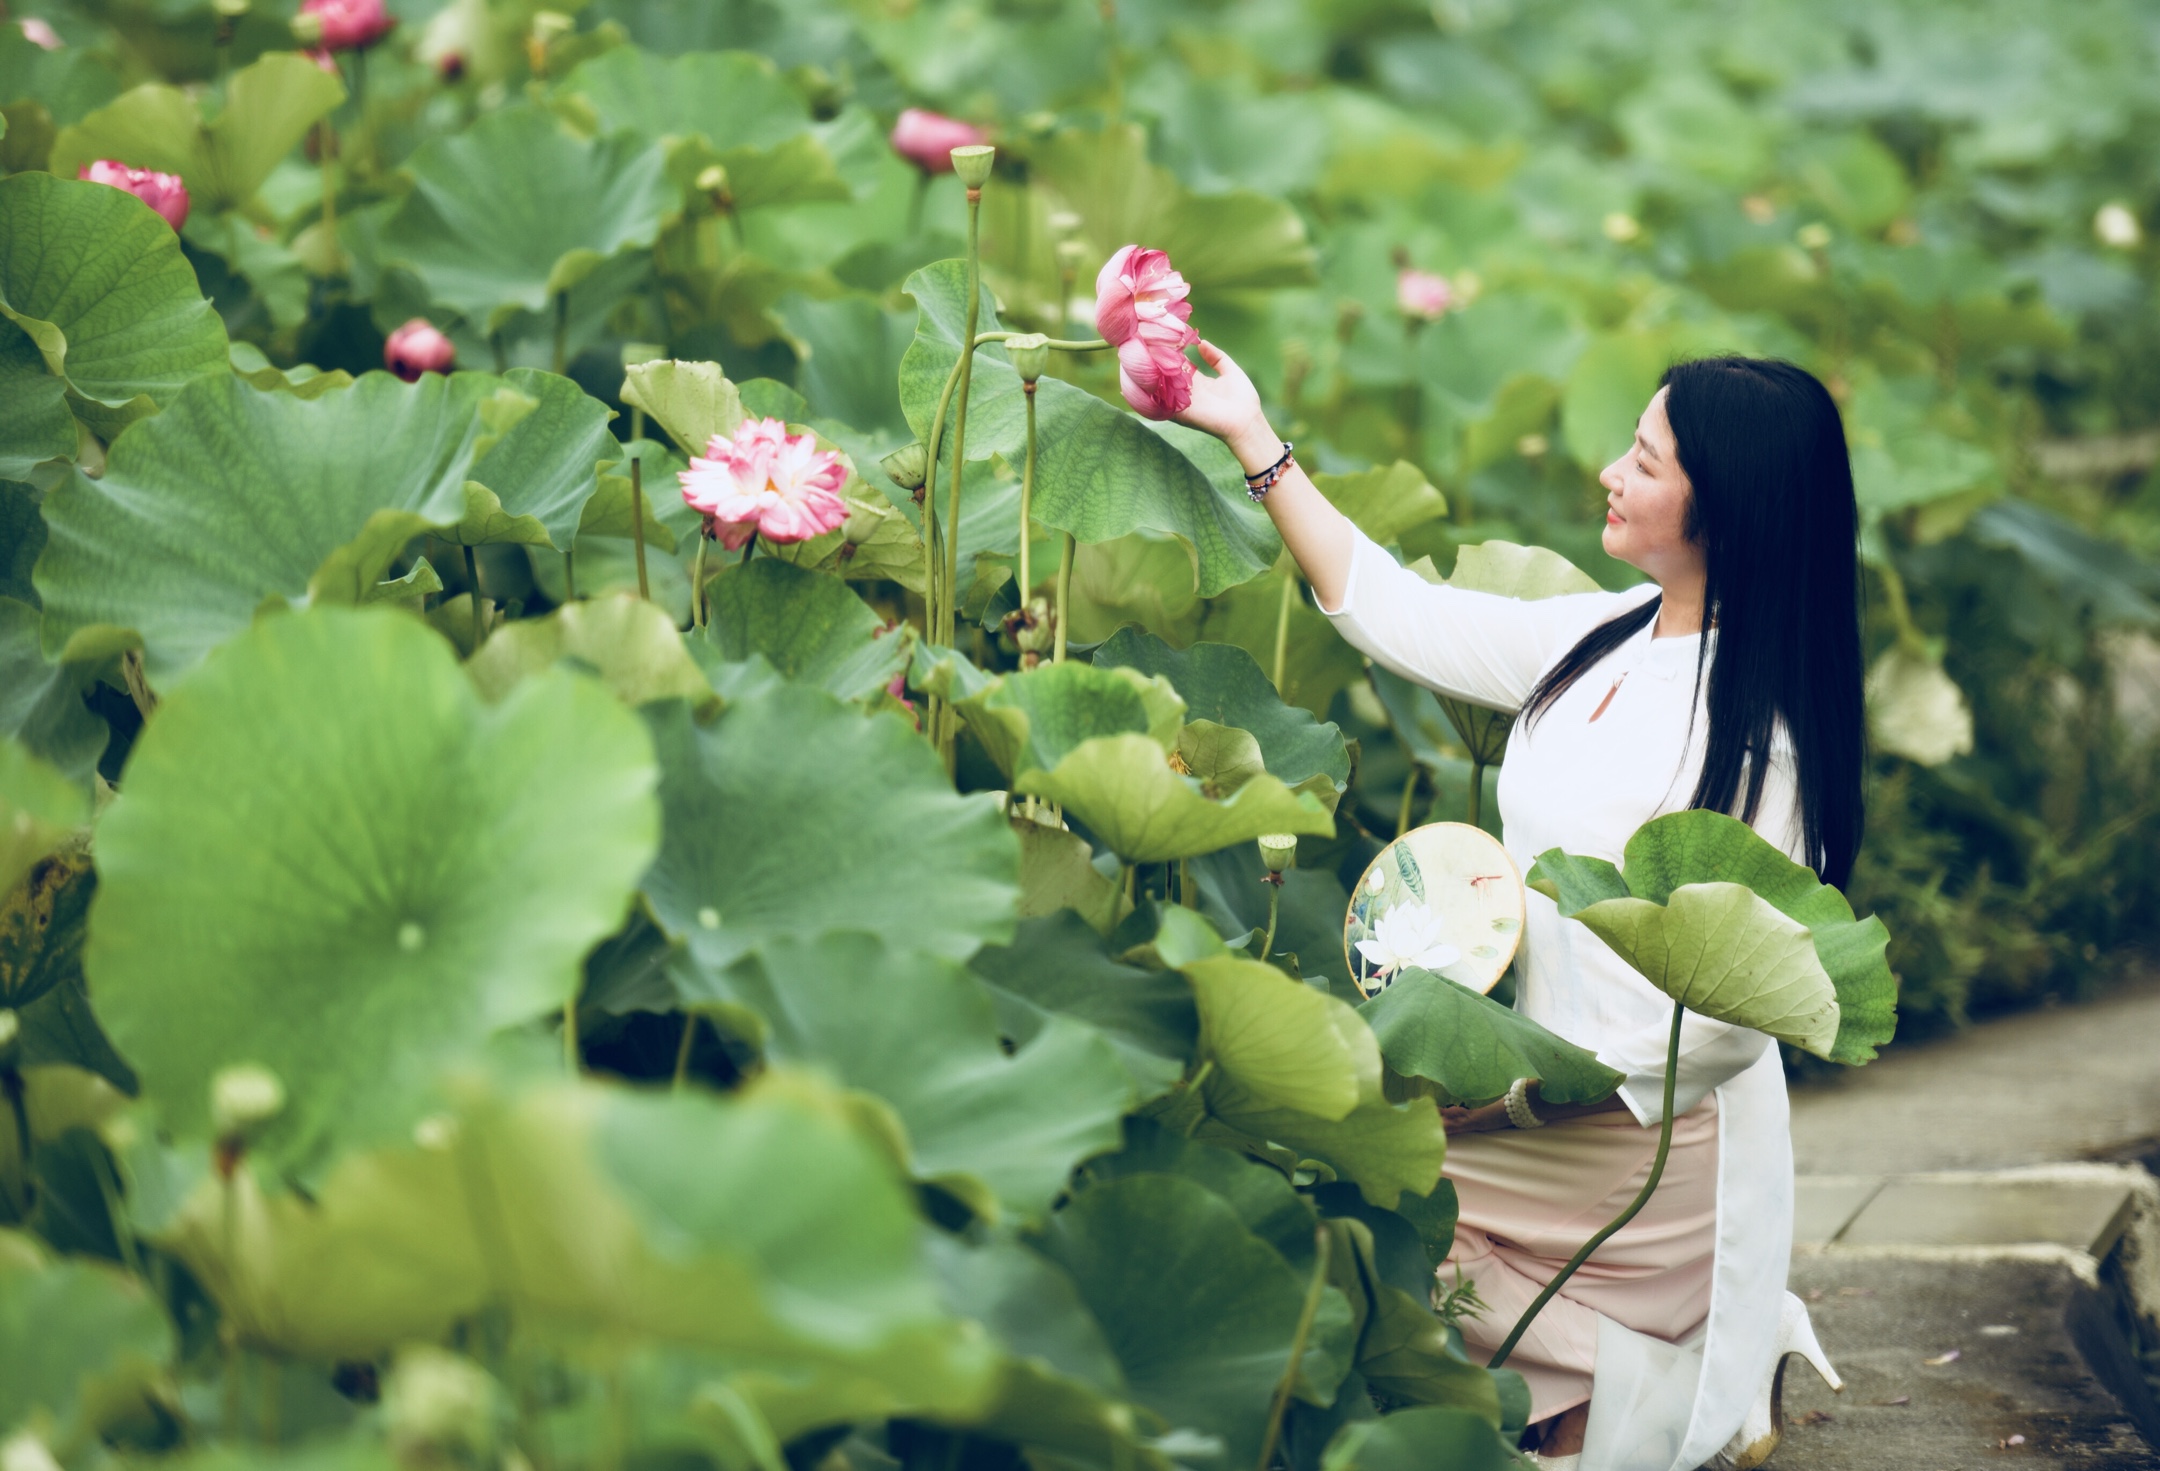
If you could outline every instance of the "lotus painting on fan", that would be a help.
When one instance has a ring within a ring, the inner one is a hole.
[[[1379,994],[1404,970],[1430,970],[1482,994],[1490,991],[1510,964],[1520,941],[1524,911],[1523,884],[1515,864],[1497,840],[1482,830],[1463,823],[1433,823],[1412,830],[1384,848],[1365,870],[1351,896],[1345,920],[1345,958],[1357,990],[1369,997]]]

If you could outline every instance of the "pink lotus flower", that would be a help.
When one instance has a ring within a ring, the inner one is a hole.
[[[180,176],[132,167],[114,160],[100,160],[79,168],[78,178],[119,188],[134,195],[161,216],[177,231],[183,226],[190,210],[190,196]]]
[[[1144,417],[1169,419],[1189,406],[1194,369],[1184,350],[1200,341],[1190,325],[1189,285],[1171,266],[1165,251],[1128,245],[1115,252],[1097,275],[1096,325],[1106,341],[1118,349],[1121,389],[1127,402]]]
[[[730,550],[741,548],[755,534],[777,543],[798,543],[841,527],[849,512],[840,491],[848,473],[838,453],[818,450],[814,433],[790,435],[782,420],[767,418],[744,423],[732,440],[716,435],[710,440],[704,457],[695,457],[678,477],[686,503],[705,515],[708,531]]]
[[[46,51],[56,51],[63,48],[64,43],[48,22],[38,17],[23,17],[18,22],[21,32],[30,42]]]
[[[415,382],[425,372],[448,373],[455,363],[455,348],[451,341],[425,318],[415,317],[392,332],[386,342],[384,358],[387,369],[408,383]]]
[[[989,141],[985,133],[971,124],[924,109],[910,108],[901,113],[890,135],[890,143],[894,150],[927,173],[953,172],[950,152],[955,148],[984,144]]]
[[[1445,278],[1437,274],[1406,268],[1399,271],[1397,281],[1397,305],[1406,316],[1421,320],[1436,320],[1449,310],[1454,300],[1453,290]]]
[[[335,51],[365,48],[382,39],[396,24],[396,18],[388,14],[382,0],[303,0],[300,14],[317,18],[320,24],[320,46],[326,50]]]

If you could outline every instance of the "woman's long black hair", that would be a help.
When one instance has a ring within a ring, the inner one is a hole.
[[[1680,464],[1693,487],[1687,532],[1704,549],[1707,572],[1703,620],[1718,633],[1707,681],[1708,749],[1691,805],[1755,820],[1777,727],[1782,724],[1794,747],[1806,859],[1825,883],[1847,882],[1862,836],[1865,738],[1857,553],[1858,513],[1843,426],[1832,396],[1812,374],[1785,361],[1728,356],[1679,363],[1665,373],[1666,409]],[[1533,720],[1588,670],[1655,618],[1659,603],[1655,598],[1594,628],[1542,678],[1524,706],[1524,719]]]

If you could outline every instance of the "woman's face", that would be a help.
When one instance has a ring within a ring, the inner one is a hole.
[[[1666,413],[1667,390],[1660,388],[1639,418],[1632,447],[1603,470],[1598,480],[1608,492],[1608,513],[1601,543],[1608,554],[1639,569],[1661,585],[1676,577],[1700,576],[1704,564],[1702,549],[1685,534],[1693,488],[1679,463]]]

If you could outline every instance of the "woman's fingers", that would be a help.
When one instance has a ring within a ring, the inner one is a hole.
[[[1203,339],[1197,344],[1203,361],[1211,370],[1221,371],[1227,356],[1210,341]]]

